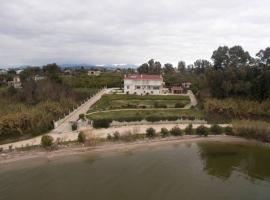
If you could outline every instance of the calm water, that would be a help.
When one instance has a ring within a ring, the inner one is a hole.
[[[224,200],[270,199],[270,148],[259,146],[252,144],[232,144],[217,142],[200,142],[198,143],[189,143],[151,148],[102,154],[91,154],[59,159],[52,161],[37,160],[29,162],[22,162],[10,165],[0,165],[0,199],[7,200],[37,200],[49,199],[64,200],[84,199],[99,200],[105,199],[114,200],[140,200],[144,199],[151,200],[165,199],[172,200],[176,199],[209,200],[215,200],[219,199]]]

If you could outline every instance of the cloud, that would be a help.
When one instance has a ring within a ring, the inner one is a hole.
[[[212,52],[220,45],[241,45],[253,55],[261,49],[269,46],[270,24],[269,0],[263,0],[259,2],[249,0],[229,0],[225,1],[207,0],[196,0],[190,1],[178,0],[70,0],[10,0],[1,2],[0,13],[0,65],[13,65],[28,64],[37,65],[51,62],[64,63],[143,63],[152,57],[163,62],[171,62],[175,64],[180,60],[184,60],[190,63],[201,58],[210,59]]]

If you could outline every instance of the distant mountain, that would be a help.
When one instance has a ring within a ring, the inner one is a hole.
[[[135,64],[98,64],[100,65],[94,64],[87,64],[83,63],[81,64],[64,64],[58,65],[62,68],[78,68],[82,67],[87,68],[119,68],[123,69],[128,68],[136,68],[139,66]]]

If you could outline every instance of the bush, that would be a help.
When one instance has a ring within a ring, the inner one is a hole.
[[[113,139],[115,140],[119,140],[120,138],[120,133],[117,131],[113,133]]]
[[[202,126],[197,127],[196,132],[196,134],[202,136],[206,136],[204,137],[208,136],[208,130],[205,126],[201,125]]]
[[[132,132],[129,132],[122,134],[120,137],[121,140],[127,142],[131,142],[136,140],[137,139],[137,135],[135,134],[130,133]]]
[[[155,109],[156,108],[167,108],[167,105],[165,104],[160,103],[156,102],[154,104]]]
[[[77,128],[77,123],[72,123],[72,127],[71,125],[72,131],[73,131],[77,130],[78,126]]]
[[[108,128],[110,125],[112,121],[113,120],[103,119],[95,119],[97,120],[93,120],[93,127],[96,128]]]
[[[164,138],[169,136],[170,134],[169,130],[166,128],[162,128],[161,131],[161,136]]]
[[[47,147],[51,147],[53,143],[53,137],[49,135],[44,135],[43,137],[42,135],[41,141],[41,145],[46,148]]]
[[[228,126],[224,128],[224,131],[226,135],[233,135],[233,128],[229,126]]]
[[[218,135],[222,134],[223,130],[223,128],[216,124],[212,125],[210,128],[210,132],[213,134]]]
[[[146,131],[146,136],[149,137],[155,137],[156,136],[156,132],[154,128],[148,128]]]
[[[113,138],[111,134],[108,134],[107,136],[107,140],[112,140]]]
[[[171,135],[175,136],[179,136],[183,135],[183,131],[178,127],[173,127],[175,128],[172,128],[170,132],[171,134]]]
[[[84,120],[85,120],[85,114],[80,114],[79,117],[79,119]]]
[[[258,121],[240,120],[238,121],[233,122],[233,135],[247,138],[251,138],[264,142],[270,142],[270,122]]]
[[[78,142],[80,143],[84,143],[86,140],[86,136],[83,132],[79,132],[78,137]]]
[[[184,108],[185,106],[185,104],[178,102],[180,103],[176,103],[175,106],[175,108]]]
[[[190,124],[185,128],[185,134],[190,135],[194,134],[193,133],[193,126],[194,125]]]

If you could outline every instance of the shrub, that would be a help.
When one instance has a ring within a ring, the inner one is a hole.
[[[136,134],[132,134],[132,133],[128,131],[128,132],[125,133],[120,136],[120,139],[126,142],[131,142],[137,139],[137,138]]]
[[[83,132],[79,132],[78,137],[78,142],[80,143],[84,143],[86,140],[86,136]]]
[[[212,125],[210,128],[210,132],[213,134],[219,135],[222,134],[223,130],[223,128],[216,124]]]
[[[120,133],[117,131],[113,133],[113,139],[115,140],[119,140],[120,138]]]
[[[205,126],[201,125],[202,126],[197,127],[196,132],[197,135],[204,136],[208,136],[208,130]]]
[[[224,128],[224,131],[226,135],[233,135],[233,128],[229,126],[228,126]]]
[[[84,120],[85,120],[85,114],[80,114],[79,117],[79,119]]]
[[[194,125],[190,124],[185,128],[185,134],[190,135],[194,134],[193,133],[193,126]]]
[[[93,120],[93,127],[96,128],[108,128],[110,125],[112,121],[113,120],[105,119],[95,119],[97,120]]]
[[[163,120],[162,119],[162,117],[158,116],[148,116],[147,118],[146,116],[146,121],[151,122],[155,122]]]
[[[47,147],[48,147],[52,146],[53,142],[53,137],[49,135],[43,135],[41,139],[41,145],[46,148]]]
[[[160,103],[156,102],[154,104],[155,109],[156,108],[167,108],[167,105],[165,104]]]
[[[148,128],[146,131],[146,136],[149,137],[155,137],[156,136],[156,132],[154,128]]]
[[[173,127],[175,128],[172,128],[170,132],[171,134],[171,135],[175,136],[179,136],[183,135],[183,131],[178,127]]]
[[[111,134],[108,134],[107,136],[107,140],[112,140],[113,138]]]
[[[77,128],[77,123],[72,123],[72,127],[71,125],[72,131],[73,131],[77,130],[78,126]]]
[[[184,108],[185,106],[185,104],[178,102],[180,103],[176,103],[175,106],[175,108]]]
[[[249,138],[251,138],[264,142],[270,142],[270,124],[269,122],[259,121],[239,120],[241,121],[237,121],[233,122],[233,135]]]
[[[161,131],[161,136],[164,138],[169,136],[170,134],[169,130],[166,128],[162,128]]]

